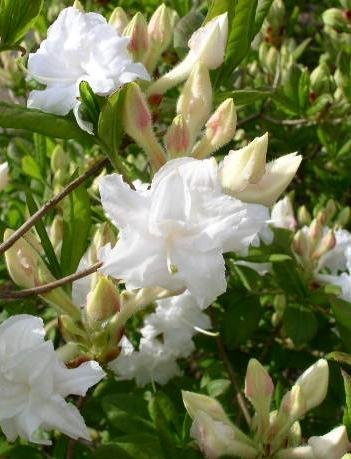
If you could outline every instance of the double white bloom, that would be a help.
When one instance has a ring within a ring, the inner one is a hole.
[[[174,291],[188,290],[197,300],[201,307],[207,307],[215,298],[226,290],[225,268],[222,254],[229,251],[246,252],[250,244],[257,244],[261,233],[269,242],[271,235],[266,223],[269,218],[268,209],[260,205],[246,204],[223,193],[218,176],[218,167],[215,159],[201,160],[190,158],[183,158],[170,161],[157,172],[148,190],[133,190],[123,181],[121,176],[114,174],[102,178],[100,182],[100,190],[103,207],[108,216],[120,231],[118,241],[114,248],[107,246],[100,252],[100,258],[103,262],[102,273],[124,280],[128,289],[157,286]]]
[[[138,78],[149,79],[148,73],[141,63],[133,63],[127,49],[130,38],[120,36],[114,28],[106,22],[105,18],[99,14],[82,12],[75,8],[70,7],[61,11],[57,19],[48,30],[47,38],[41,43],[40,47],[36,52],[29,55],[28,70],[31,77],[46,86],[46,90],[35,90],[31,92],[28,101],[28,107],[40,109],[43,111],[60,115],[66,115],[73,109],[80,125],[84,127],[79,115],[79,85],[81,81],[87,81],[95,93],[103,96],[108,95],[121,86]]]
[[[88,389],[99,382],[106,375],[96,361],[85,362],[76,369],[67,369],[59,359],[50,341],[44,341],[45,332],[41,318],[28,315],[17,315],[8,319],[0,325],[0,426],[9,441],[14,441],[18,436],[35,443],[46,444],[52,443],[43,434],[42,429],[48,430],[56,429],[73,438],[81,438],[90,439],[84,420],[75,406],[66,402],[64,398],[71,394],[84,396]]]

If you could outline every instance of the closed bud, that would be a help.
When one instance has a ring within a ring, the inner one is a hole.
[[[120,296],[118,290],[113,282],[105,276],[101,276],[93,290],[89,293],[87,297],[86,314],[88,321],[91,326],[97,325],[99,327],[101,323],[105,321],[118,312],[120,308]]]
[[[293,238],[292,246],[294,251],[297,255],[305,257],[306,256],[308,257],[311,249],[309,239],[303,230],[298,230],[300,231],[297,231]]]
[[[297,216],[298,223],[302,226],[309,225],[310,225],[312,218],[310,213],[305,205],[298,207]]]
[[[231,423],[221,404],[217,400],[213,398],[208,396],[187,391],[182,391],[183,402],[187,411],[192,419],[195,419],[199,412],[203,411],[210,415],[214,420],[226,423]]]
[[[156,94],[164,94],[167,90],[185,80],[188,76],[196,63],[201,62],[209,69],[216,69],[223,63],[227,41],[228,31],[228,16],[226,12],[224,14],[217,16],[193,33],[188,43],[189,48],[189,52],[183,61],[166,74],[149,86],[148,92],[148,96]]]
[[[334,8],[330,8],[323,12],[322,17],[322,19],[325,25],[336,29],[344,29],[347,25],[347,20],[341,9]]]
[[[166,134],[165,138],[166,148],[171,158],[186,156],[189,152],[190,144],[190,133],[187,124],[184,119],[182,115],[178,115],[173,121]]]
[[[193,140],[195,139],[211,113],[212,105],[212,87],[209,72],[205,65],[200,62],[196,64],[184,86],[177,103],[177,113],[182,115],[187,123]]]
[[[123,32],[124,36],[130,37],[130,42],[128,48],[131,53],[136,61],[142,61],[146,57],[146,53],[149,45],[149,41],[146,21],[143,15],[138,11],[132,19]]]
[[[333,199],[329,199],[327,202],[325,210],[326,212],[327,217],[327,221],[329,221],[333,219],[337,211],[337,206],[334,200]]]
[[[295,447],[301,444],[301,440],[302,436],[301,427],[300,423],[296,420],[291,427],[289,431],[288,438],[288,446],[293,447]]]
[[[276,30],[278,30],[283,26],[286,12],[285,6],[283,0],[274,0],[270,9],[266,21]]]
[[[336,239],[334,231],[330,230],[321,240],[317,247],[317,248],[312,254],[312,260],[317,260],[329,251],[333,249],[335,247],[336,243]]]
[[[80,1],[79,0],[75,0],[72,6],[82,12],[84,12],[84,8]]]
[[[273,75],[276,73],[277,66],[279,62],[279,53],[277,49],[273,46],[270,46],[266,55],[265,58],[264,64],[270,74]]]
[[[162,3],[156,10],[151,17],[148,26],[149,47],[149,51],[145,60],[145,65],[149,72],[153,71],[161,54],[168,48],[172,40],[175,23],[172,18],[172,10]]]
[[[50,240],[54,249],[56,253],[59,253],[60,249],[61,249],[63,237],[63,219],[61,215],[56,215],[50,227]]]
[[[320,359],[313,365],[308,368],[297,380],[295,384],[300,387],[303,393],[306,404],[306,412],[317,406],[322,403],[327,393],[329,378],[329,370],[327,361],[324,359]]]
[[[113,26],[117,32],[121,35],[127,26],[129,22],[128,16],[127,15],[122,7],[116,7],[113,11],[111,15],[109,20],[109,24]]]
[[[302,417],[306,413],[307,409],[306,399],[305,395],[303,391],[299,385],[294,385],[290,391],[283,397],[281,404],[280,409],[278,413],[278,419],[279,417],[279,412],[281,412],[287,415],[289,419],[289,424],[293,420],[294,422]]]
[[[89,249],[89,260],[92,264],[98,262],[98,256],[99,250],[107,244],[111,244],[111,246],[114,246],[117,240],[116,236],[114,232],[110,223],[104,222],[98,226],[98,228],[95,233],[93,238],[92,243]]]
[[[274,391],[274,385],[270,376],[263,366],[255,359],[250,359],[247,369],[245,381],[245,394],[256,410],[256,420],[258,428],[258,433],[262,435],[266,430],[269,424],[269,412],[272,395]]]
[[[337,216],[335,222],[338,226],[344,227],[345,226],[349,223],[351,212],[349,207],[346,207],[342,209]]]
[[[194,147],[192,154],[195,158],[201,159],[205,158],[232,140],[234,136],[236,128],[237,118],[236,110],[233,99],[226,99],[216,110],[207,122],[204,136]]]
[[[315,218],[312,222],[309,228],[309,238],[310,236],[312,242],[316,244],[320,239],[322,237],[323,231],[323,225],[318,218]]]
[[[157,141],[152,128],[152,117],[146,100],[138,85],[135,83],[129,83],[126,93],[124,107],[123,120],[126,133],[135,140],[137,144],[143,148],[148,155],[150,163],[155,170],[158,170],[166,161],[164,151]]]
[[[312,71],[310,77],[310,90],[319,95],[324,93],[328,93],[332,90],[331,83],[331,76],[329,68],[326,63],[322,63]]]

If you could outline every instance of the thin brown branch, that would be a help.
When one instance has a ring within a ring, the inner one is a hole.
[[[219,354],[221,359],[226,367],[230,380],[237,394],[237,401],[240,408],[247,424],[251,429],[251,417],[244,398],[240,389],[240,386],[238,382],[237,376],[229,359],[223,342],[220,336],[216,340]]]
[[[5,241],[0,246],[0,257],[7,250],[45,215],[63,199],[82,184],[86,180],[100,171],[105,166],[109,163],[108,157],[98,161],[98,162],[79,177],[70,183],[59,193],[48,201],[36,212],[19,228]]]
[[[31,288],[18,291],[0,292],[0,299],[10,299],[8,300],[23,298],[33,295],[38,295],[46,293],[56,288],[60,287],[64,285],[88,276],[88,275],[92,274],[98,270],[102,266],[102,262],[98,262],[87,269],[83,271],[76,273],[70,275],[54,281],[53,282],[36,287]]]

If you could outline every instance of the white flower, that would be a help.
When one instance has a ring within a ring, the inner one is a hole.
[[[3,162],[5,163],[0,164],[0,191],[1,191],[6,187],[9,182],[9,167],[7,162]]]
[[[172,352],[156,340],[149,340],[142,338],[139,345],[139,350],[135,350],[127,338],[123,337],[121,341],[122,350],[119,356],[109,364],[110,368],[122,379],[135,379],[138,386],[144,386],[149,383],[158,383],[162,385],[167,383],[170,379],[180,374],[180,369]]]
[[[96,361],[87,362],[74,369],[67,369],[59,359],[50,341],[44,341],[45,334],[42,319],[28,315],[17,315],[8,319],[0,325],[0,426],[9,441],[14,441],[18,436],[35,443],[48,444],[52,443],[41,434],[40,429],[50,430],[56,429],[73,438],[81,438],[90,439],[84,420],[75,406],[66,402],[64,398],[71,394],[84,396],[87,390],[101,380],[105,374]]]
[[[273,226],[280,228],[285,228],[290,230],[294,230],[297,223],[295,218],[294,213],[290,199],[287,196],[277,202],[273,207],[271,213],[271,222]]]
[[[335,285],[341,288],[341,291],[339,297],[346,301],[351,302],[351,274],[345,272],[338,275],[316,274],[316,280],[322,283]]]
[[[173,352],[174,356],[178,358],[189,356],[195,347],[191,339],[198,329],[205,330],[211,328],[211,322],[208,316],[204,314],[198,306],[195,299],[187,292],[181,295],[158,301],[155,312],[147,316],[144,321],[144,326],[140,331],[143,337],[148,340],[153,340],[162,334],[162,342],[164,346]]]
[[[148,95],[155,94],[162,94],[175,85],[186,79],[192,70],[196,63],[200,62],[205,65],[208,69],[216,69],[223,63],[227,41],[228,33],[228,15],[225,13],[214,18],[202,27],[193,33],[188,43],[189,51],[184,60],[173,69],[151,85],[148,91]]]
[[[113,26],[108,24],[102,15],[94,13],[84,13],[73,7],[69,7],[61,11],[58,17],[48,30],[47,38],[41,43],[40,47],[36,52],[29,55],[28,66],[29,74],[40,83],[46,85],[46,89],[32,91],[29,96],[28,107],[40,109],[43,111],[60,115],[67,115],[73,108],[77,119],[82,128],[86,127],[80,118],[78,97],[80,81],[87,81],[96,94],[104,96],[110,94],[122,85],[138,78],[149,79],[149,75],[143,65],[139,63],[133,63],[128,53],[129,38],[120,36]]]
[[[250,244],[257,244],[261,233],[266,239],[271,236],[267,229],[268,210],[262,206],[245,204],[222,193],[218,178],[218,168],[214,158],[202,161],[191,158],[182,158],[170,161],[160,169],[153,179],[150,189],[146,191],[133,190],[123,182],[121,176],[115,174],[104,177],[100,180],[100,189],[102,204],[111,221],[120,229],[119,239],[114,248],[107,246],[100,251],[100,260],[104,263],[101,272],[125,281],[128,289],[158,286],[174,291],[188,290],[197,300],[202,307],[206,307],[226,289],[223,253],[232,250],[245,252]]]
[[[312,448],[315,459],[340,459],[349,449],[349,442],[345,426],[340,426],[335,428],[328,433],[322,436],[316,437],[311,437],[308,441],[308,443]]]

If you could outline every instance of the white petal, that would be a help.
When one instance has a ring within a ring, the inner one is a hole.
[[[48,113],[52,113],[58,115],[66,115],[76,104],[76,89],[74,85],[68,86],[58,86],[51,86],[44,90],[35,90],[31,91],[28,98],[27,105],[30,108],[38,109]]]
[[[89,361],[81,364],[79,367],[72,369],[67,369],[64,365],[59,362],[57,363],[55,371],[55,389],[61,396],[65,397],[70,394],[72,394],[84,396],[89,388],[97,384],[102,379],[105,377],[105,373],[97,362],[93,361]]]
[[[16,352],[19,352],[25,349],[40,345],[44,340],[45,331],[43,322],[41,318],[29,315],[23,314],[13,316],[4,321],[0,326],[0,353],[5,352],[9,355]]]

